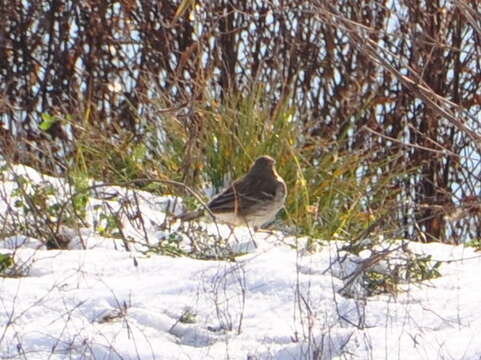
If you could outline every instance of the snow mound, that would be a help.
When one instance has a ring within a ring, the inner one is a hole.
[[[313,254],[303,250],[302,240],[278,232],[253,234],[249,229],[238,228],[233,232],[226,226],[200,222],[193,231],[185,224],[169,223],[169,215],[183,210],[182,201],[171,196],[162,197],[118,187],[100,187],[91,193],[86,207],[85,220],[79,227],[59,227],[56,236],[63,241],[66,250],[48,250],[42,239],[14,233],[0,240],[0,253],[13,259],[17,272],[4,273],[0,280],[0,358],[17,359],[263,359],[480,359],[481,347],[478,335],[481,330],[481,293],[477,290],[481,260],[479,254],[467,247],[450,245],[388,242],[359,255],[349,254],[340,242],[330,241]],[[361,268],[367,264],[380,273],[390,270],[387,254],[396,268],[407,252],[441,262],[439,277],[417,282],[407,281],[395,292],[369,296],[359,290],[362,286]],[[3,176],[0,186],[0,208],[9,222],[14,216],[28,226],[41,226],[46,217],[30,217],[14,207],[16,183],[14,173],[30,178],[30,185],[48,182],[57,190],[44,199],[48,203],[65,202],[72,191],[63,180],[43,176],[22,166]],[[108,225],[113,213],[121,224],[122,234],[115,233]],[[199,256],[206,247],[215,248],[204,259]],[[165,256],[170,245],[176,254],[193,256]],[[387,257],[373,264],[367,262],[382,255]]]

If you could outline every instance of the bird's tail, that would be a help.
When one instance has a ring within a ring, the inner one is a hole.
[[[176,216],[175,215],[174,220],[189,221],[196,219],[200,217],[204,214],[204,209],[200,209],[193,211],[184,213]]]

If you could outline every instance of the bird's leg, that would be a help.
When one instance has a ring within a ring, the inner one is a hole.
[[[265,237],[266,241],[270,236],[274,236],[277,240],[278,239],[278,235],[276,235],[276,231],[272,229],[265,229],[258,227],[256,227],[255,230],[257,232],[263,233],[268,235]]]
[[[231,225],[228,225],[229,229],[231,230],[229,234],[229,235],[226,240],[227,244],[229,247],[232,255],[235,256],[235,252],[233,250],[230,246],[228,241],[233,234],[234,236],[234,240],[236,244],[239,244],[239,241],[235,233],[235,227]]]
[[[255,232],[257,231],[257,227],[255,227],[251,228],[247,223],[246,221],[246,225],[250,235],[252,242],[253,243],[255,248],[257,248],[258,247],[254,237]]]
[[[237,239],[234,232],[234,226],[228,225],[228,226],[230,230],[230,232],[227,238],[228,241],[232,235],[233,233],[234,235],[235,240],[237,240]]]

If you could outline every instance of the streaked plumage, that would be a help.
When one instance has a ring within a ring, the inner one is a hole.
[[[214,197],[208,204],[209,209],[217,221],[229,224],[234,226],[243,225],[248,225],[252,227],[257,228],[273,220],[279,210],[283,208],[287,193],[287,189],[284,181],[277,173],[275,169],[275,160],[268,156],[261,156],[254,163],[246,175],[232,183],[229,187],[219,194]],[[184,220],[190,220],[202,214],[200,211],[178,217]]]

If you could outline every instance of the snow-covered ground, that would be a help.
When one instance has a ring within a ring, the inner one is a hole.
[[[59,231],[67,241],[67,250],[47,250],[37,238],[11,233],[0,240],[0,254],[14,254],[15,270],[0,278],[0,359],[286,359],[481,359],[481,293],[480,289],[481,257],[474,250],[460,246],[410,243],[406,246],[414,253],[432,255],[433,260],[443,261],[438,278],[417,283],[406,282],[397,293],[364,297],[354,281],[350,292],[345,291],[351,274],[358,270],[363,258],[349,255],[341,250],[342,243],[325,241],[314,254],[302,250],[305,240],[284,235],[280,232],[251,234],[248,230],[240,228],[227,240],[230,230],[223,226],[205,225],[205,232],[220,249],[209,254],[211,260],[164,256],[148,250],[160,242],[176,240],[180,249],[187,252],[204,245],[177,223],[167,225],[165,210],[180,211],[182,204],[172,197],[157,197],[145,192],[99,186],[87,203],[85,220],[80,230],[66,228]],[[0,217],[3,224],[14,219],[29,225],[45,221],[46,217],[25,212],[19,203],[18,176],[22,174],[29,179],[22,191],[39,191],[33,184],[51,184],[58,190],[39,201],[45,205],[63,203],[71,194],[62,180],[45,177],[27,168],[16,166],[5,171],[0,178]],[[122,220],[122,237],[110,228],[106,214],[117,214]],[[139,211],[123,212],[133,202]],[[223,254],[224,260],[212,260],[215,254]]]

